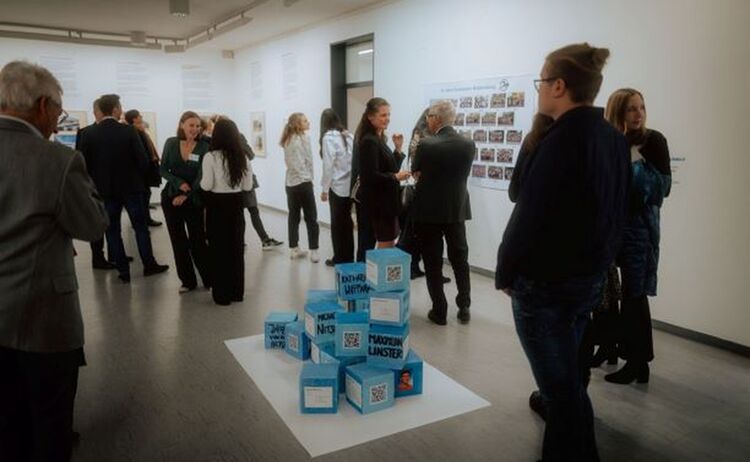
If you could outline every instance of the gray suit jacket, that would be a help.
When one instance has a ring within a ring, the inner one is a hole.
[[[72,238],[91,241],[101,238],[108,224],[104,206],[86,169],[84,160],[81,154],[60,144],[43,139],[21,122],[0,117],[0,246],[0,346],[23,351],[44,353],[65,352],[82,347],[84,342],[82,318],[78,298]]]

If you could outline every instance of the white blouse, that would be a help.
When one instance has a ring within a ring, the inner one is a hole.
[[[305,135],[293,135],[284,149],[284,156],[286,167],[286,187],[292,187],[307,182],[312,182],[313,178],[313,162],[309,136]]]
[[[252,176],[252,171],[250,163],[246,158],[247,168],[247,172],[243,177],[239,185],[232,187],[229,183],[229,175],[224,162],[222,151],[210,151],[204,155],[202,162],[202,176],[200,181],[200,185],[203,190],[215,193],[233,193],[252,190],[253,185]]]
[[[348,197],[350,193],[352,161],[353,137],[349,132],[344,132],[345,142],[341,132],[334,130],[330,130],[323,135],[322,146],[323,167],[321,184],[323,193],[330,189],[337,195],[341,197]]]

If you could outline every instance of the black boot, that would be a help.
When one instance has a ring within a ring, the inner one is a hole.
[[[590,367],[594,368],[599,367],[603,364],[606,359],[608,365],[616,365],[618,361],[618,357],[617,352],[615,348],[611,348],[600,346],[596,352],[591,359],[590,363]]]
[[[648,383],[650,373],[648,363],[635,363],[631,361],[628,361],[623,368],[616,372],[605,376],[605,380],[611,383],[622,384],[629,384],[636,380],[639,383]]]

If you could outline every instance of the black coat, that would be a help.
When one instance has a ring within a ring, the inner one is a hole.
[[[150,159],[134,127],[122,124],[113,119],[106,119],[80,132],[80,149],[84,156],[88,170],[101,196],[106,199],[120,198],[133,193],[143,193],[147,190],[144,180]]]
[[[471,218],[471,210],[467,182],[475,155],[475,143],[459,135],[452,127],[443,127],[436,136],[423,138],[417,147],[412,166],[412,172],[419,172],[420,176],[416,184],[412,215],[414,221],[418,223],[429,223],[438,224],[462,222]]]
[[[396,217],[400,212],[401,199],[400,194],[400,183],[395,177],[405,156],[399,152],[392,152],[390,148],[373,134],[365,134],[358,143],[359,172],[361,195],[361,200],[372,218],[385,218]]]

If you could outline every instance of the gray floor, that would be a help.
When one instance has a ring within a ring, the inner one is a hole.
[[[333,288],[333,269],[305,260],[289,261],[286,248],[262,253],[256,233],[248,226],[247,237],[245,302],[227,308],[213,305],[207,290],[181,295],[165,227],[151,231],[157,260],[173,266],[168,273],[148,278],[139,277],[140,263],[134,263],[132,285],[126,286],[118,282],[115,272],[91,271],[88,245],[76,242],[80,294],[86,329],[88,366],[82,369],[76,407],[76,428],[83,436],[74,453],[74,461],[308,461],[309,456],[224,346],[223,340],[262,333],[265,314],[273,310],[301,309],[306,288]],[[453,317],[443,329],[426,322],[429,303],[424,278],[412,284],[411,345],[431,364],[492,403],[491,407],[317,458],[322,461],[533,461],[539,457],[543,424],[527,407],[528,393],[535,387],[512,325],[509,300],[494,290],[491,279],[473,274],[473,319],[469,326],[458,325]],[[615,386],[602,381],[607,370],[595,370],[590,390],[594,404],[600,453],[603,461],[750,461],[750,359],[656,331],[655,337],[657,358],[652,365],[651,381],[648,385]],[[286,241],[286,217],[279,212],[261,209],[269,234]],[[330,255],[330,236],[326,227],[321,229],[321,257]],[[132,231],[124,227],[128,253],[137,256]],[[448,285],[449,300],[455,296],[455,288]]]

